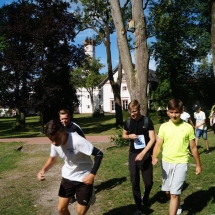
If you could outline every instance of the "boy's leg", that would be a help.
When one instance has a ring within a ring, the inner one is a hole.
[[[88,210],[90,206],[91,205],[80,205],[78,202],[77,205],[76,210],[78,215],[82,215],[86,214],[86,213]]]
[[[204,130],[203,133],[203,135],[202,135],[205,142],[207,152],[208,150],[209,152],[209,144],[207,138],[207,130]]]
[[[136,165],[135,158],[138,155],[135,153],[130,152],[129,155],[129,164],[130,178],[132,186],[132,191],[135,202],[136,205],[138,210],[141,210],[142,208],[141,202],[142,203],[141,199],[140,182],[140,170],[138,169]]]
[[[70,213],[68,209],[69,201],[70,203],[70,198],[64,198],[59,196],[58,199],[58,211],[59,215],[70,215]]]
[[[144,196],[143,194],[142,200],[143,204],[147,204],[149,199],[150,192],[152,188],[153,184],[153,167],[151,161],[151,159],[147,159],[144,164],[143,167],[142,171],[141,169],[142,175],[142,176],[145,187]]]
[[[195,136],[196,134],[195,142],[197,147],[198,143],[198,142],[202,134],[201,133],[202,130],[200,129],[196,129]]]
[[[179,205],[179,195],[171,194],[170,195],[170,200],[169,211],[169,215],[175,215],[177,212]]]

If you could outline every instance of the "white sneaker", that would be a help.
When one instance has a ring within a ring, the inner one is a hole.
[[[182,209],[180,204],[177,211],[177,215],[181,214],[182,213]]]

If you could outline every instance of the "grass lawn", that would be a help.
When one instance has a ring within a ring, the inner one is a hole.
[[[44,163],[49,155],[50,145],[24,145],[21,152],[16,150],[22,143],[0,143],[0,195],[1,199],[0,204],[0,215],[22,214],[25,215],[29,214],[34,215],[50,215],[52,210],[56,208],[57,191],[54,192],[54,196],[50,196],[50,191],[53,191],[53,186],[57,189],[59,185],[62,164],[62,160],[58,161],[56,166],[47,172],[46,181],[42,182],[37,181],[36,174]],[[104,157],[101,165],[95,180],[95,185],[97,200],[94,208],[89,211],[88,215],[131,215],[135,210],[134,202],[131,191],[131,186],[129,176],[127,159],[128,155],[128,147],[116,148],[118,147],[107,148],[108,145],[101,144],[99,147],[104,153]],[[215,162],[214,158],[215,148],[214,134],[210,133],[208,136],[211,152],[209,155],[204,154],[205,145],[202,139],[199,142],[199,151],[203,168],[203,172],[199,176],[195,175],[195,165],[194,158],[190,157],[189,168],[186,181],[181,198],[183,214],[190,215],[208,215],[215,214],[215,177],[214,170]],[[159,164],[154,167],[154,185],[150,195],[151,207],[146,210],[146,214],[157,215],[167,215],[169,202],[165,197],[164,193],[160,191],[161,179],[161,168]],[[93,210],[97,208],[100,210]]]

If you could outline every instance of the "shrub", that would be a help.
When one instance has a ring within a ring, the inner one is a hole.
[[[120,128],[116,130],[116,135],[114,135],[114,136],[110,138],[110,141],[116,145],[116,146],[120,147],[127,146],[129,143],[129,141],[123,139],[122,137],[123,127],[118,127]]]

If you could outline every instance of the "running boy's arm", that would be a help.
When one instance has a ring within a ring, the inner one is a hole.
[[[42,181],[45,180],[45,174],[44,176],[45,172],[46,172],[56,163],[57,159],[57,157],[52,157],[50,156],[45,164],[42,168],[38,173],[37,176],[38,180]]]
[[[210,126],[214,125],[213,124],[213,113],[210,117]]]
[[[200,159],[197,147],[194,140],[195,139],[189,141],[191,151],[196,162],[196,174],[200,174],[202,170],[201,165]]]
[[[95,147],[94,146],[92,153],[92,155],[96,156],[94,158],[94,163],[91,171],[90,174],[86,175],[83,179],[82,182],[86,184],[93,184],[95,176],[100,165],[103,157],[103,153],[98,149]]]
[[[145,154],[151,149],[154,144],[156,139],[155,135],[155,131],[153,130],[149,130],[149,136],[150,140],[145,148],[136,156],[135,161],[141,160],[139,161],[141,161]]]
[[[157,156],[159,155],[160,151],[163,141],[163,139],[161,139],[161,138],[157,136],[156,138],[156,142],[153,150],[152,160],[152,164],[155,165],[159,162],[158,161]]]

